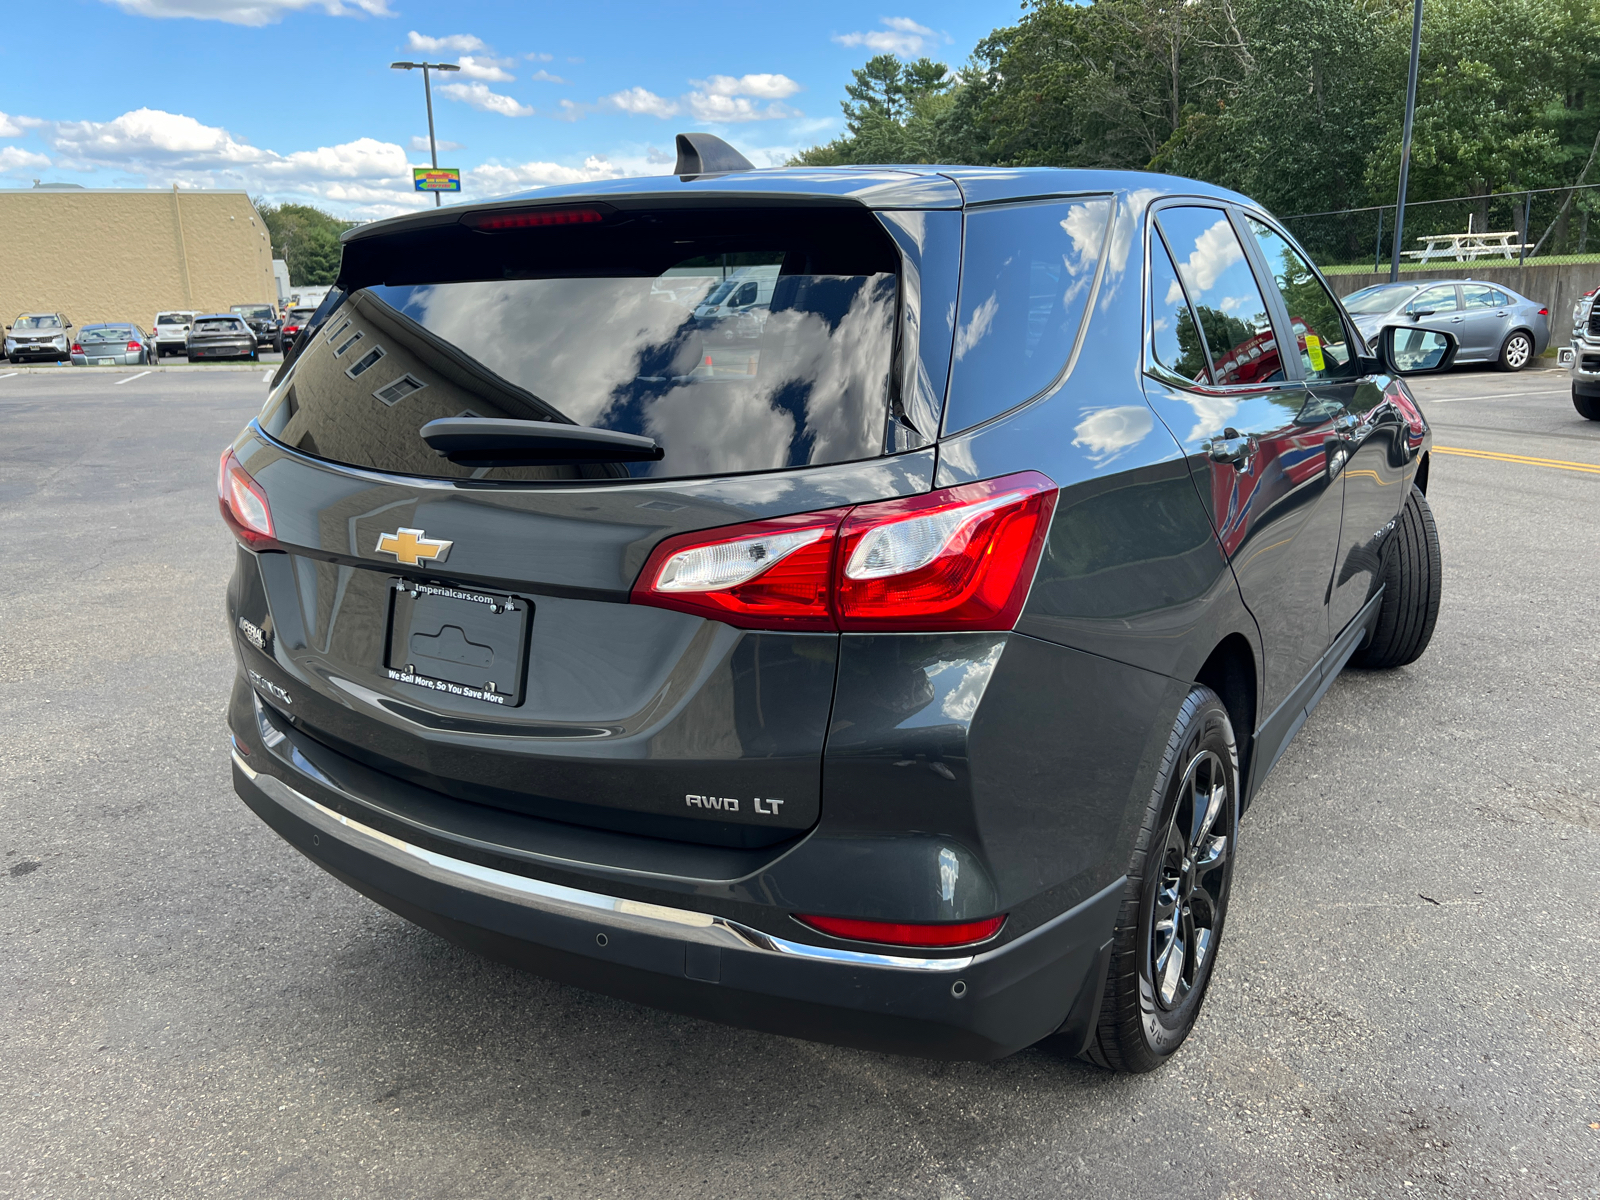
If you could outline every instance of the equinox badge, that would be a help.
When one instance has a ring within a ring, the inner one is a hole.
[[[377,552],[394,555],[401,563],[416,566],[426,561],[444,562],[453,544],[450,540],[433,539],[427,538],[422,530],[401,527],[395,533],[381,533],[376,546]]]

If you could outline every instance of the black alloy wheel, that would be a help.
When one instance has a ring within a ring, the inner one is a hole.
[[[1184,701],[1170,735],[1145,820],[1137,840],[1115,933],[1099,1024],[1084,1053],[1092,1062],[1116,1071],[1147,1072],[1161,1065],[1184,1042],[1198,1017],[1214,967],[1225,920],[1233,873],[1240,804],[1238,753],[1231,719],[1219,696],[1208,687],[1196,685]]]
[[[1600,421],[1600,396],[1581,396],[1575,383],[1572,388],[1572,401],[1575,409],[1579,415],[1590,421]]]
[[[1533,359],[1534,344],[1531,335],[1521,330],[1515,330],[1508,336],[1502,346],[1498,360],[1498,365],[1501,370],[1513,372],[1523,370]]]

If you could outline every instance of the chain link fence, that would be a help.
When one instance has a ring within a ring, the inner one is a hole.
[[[1472,233],[1513,235],[1503,239],[1510,249],[1468,259],[1469,263],[1486,267],[1528,264],[1549,265],[1600,261],[1600,183],[1580,186],[1406,203],[1403,251],[1424,251],[1428,246],[1427,237]],[[1391,205],[1296,215],[1282,219],[1325,273],[1387,272],[1393,251],[1396,205]],[[1402,270],[1434,270],[1444,265],[1459,266],[1448,242],[1434,242],[1438,250],[1430,262],[1402,255]]]

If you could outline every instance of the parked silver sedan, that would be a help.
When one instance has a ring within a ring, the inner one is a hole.
[[[77,366],[89,365],[104,366],[146,365],[155,359],[154,341],[138,326],[125,323],[97,323],[83,326],[71,344],[71,362]]]
[[[1343,302],[1362,335],[1370,341],[1386,324],[1407,324],[1453,333],[1460,344],[1455,364],[1493,362],[1505,371],[1519,371],[1545,352],[1550,336],[1547,307],[1498,285],[1478,281],[1433,279],[1373,285],[1345,296]]]

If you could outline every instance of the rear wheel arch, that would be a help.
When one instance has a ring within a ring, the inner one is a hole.
[[[1418,491],[1426,495],[1431,461],[1431,453],[1424,453],[1419,462],[1413,482]]]
[[[1240,758],[1239,768],[1242,778],[1247,778],[1255,728],[1258,691],[1258,672],[1256,656],[1250,642],[1243,634],[1236,632],[1228,635],[1214,648],[1196,675],[1194,682],[1211,688],[1221,698],[1233,725]]]

